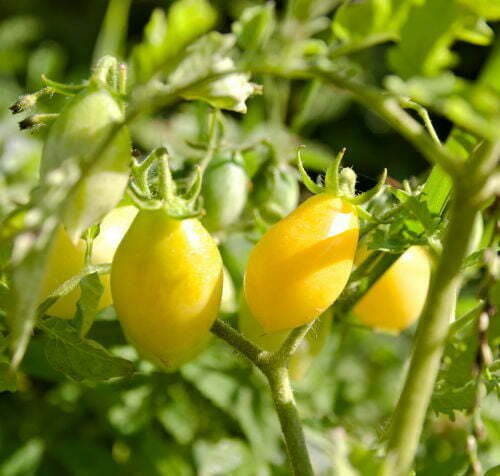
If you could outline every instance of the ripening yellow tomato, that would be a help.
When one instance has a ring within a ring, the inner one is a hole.
[[[274,332],[293,328],[311,321],[320,315],[335,301],[346,285],[352,268],[359,232],[359,224],[355,207],[347,201],[328,192],[324,192],[309,198],[290,214],[270,228],[251,252],[246,270],[244,287],[246,299],[252,313],[267,332]]]
[[[114,305],[126,335],[141,355],[165,370],[172,370],[191,358],[203,347],[210,335],[210,328],[217,316],[220,304],[223,280],[222,260],[214,240],[197,219],[173,219],[163,209],[140,211],[120,244],[113,260],[111,274],[111,288]]]
[[[84,265],[85,249],[85,244],[83,240],[79,240],[76,245],[72,241],[62,225],[57,229],[52,246],[49,252],[46,270],[42,284],[41,302],[64,282],[82,271]],[[137,213],[137,209],[133,206],[123,206],[112,210],[105,216],[100,225],[100,231],[93,243],[91,260],[93,264],[100,264],[111,263],[117,247]],[[76,310],[76,304],[80,296],[80,290],[79,287],[58,299],[47,311],[49,315],[62,318],[72,318]],[[112,302],[109,280],[109,275],[101,275],[100,278],[104,288],[99,304],[98,310],[108,307]]]
[[[398,259],[372,286],[354,307],[353,312],[363,323],[382,330],[399,331],[408,327],[418,319],[425,303],[431,275],[431,261],[426,251],[422,247],[414,246],[405,251]]]

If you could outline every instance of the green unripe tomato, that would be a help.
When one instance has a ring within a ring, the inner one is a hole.
[[[86,164],[100,151],[116,123],[123,121],[124,117],[122,108],[115,96],[104,87],[93,85],[84,90],[69,101],[51,126],[44,147],[41,162],[40,173],[42,180],[52,171],[58,168],[66,160],[75,159],[83,169],[89,167],[80,183],[69,198],[63,212],[62,220],[73,242],[76,242],[84,230],[101,219],[107,212],[116,206],[122,197],[128,182],[131,156],[131,144],[128,130],[123,126],[103,151],[92,163]]]
[[[295,175],[292,169],[287,166],[265,165],[259,171],[254,178],[253,183],[253,189],[250,198],[253,204],[259,211],[263,219],[269,222],[274,222],[282,218],[290,213],[297,207],[299,200],[299,186]]]
[[[238,219],[244,208],[247,199],[248,191],[248,180],[244,168],[232,157],[222,155],[214,158],[207,169],[203,179],[202,194],[206,214],[201,221],[207,229],[212,232],[223,230],[232,224]]]
[[[332,320],[332,313],[329,308],[317,319],[297,350],[291,357],[288,364],[290,377],[295,380],[299,380],[303,378],[312,364],[313,360],[319,353],[325,344],[329,334]],[[244,293],[241,292],[239,302],[239,309],[238,322],[241,333],[251,341],[264,350],[274,352],[278,350],[291,332],[289,330],[267,333],[252,314],[244,298]]]

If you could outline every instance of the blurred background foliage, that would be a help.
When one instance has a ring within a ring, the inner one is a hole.
[[[50,367],[43,352],[44,336],[35,335],[22,366],[23,375],[16,392],[0,394],[0,476],[41,475],[201,475],[288,475],[278,422],[261,375],[223,343],[214,338],[209,350],[174,374],[155,373],[149,364],[139,361],[125,341],[111,309],[100,313],[89,336],[135,362],[139,371],[132,379],[103,383],[73,383]],[[351,323],[334,321],[329,339],[304,379],[294,385],[317,475],[373,475],[372,455],[381,443],[399,390],[401,373],[410,347],[412,330],[397,336],[374,332]],[[1,0],[0,13],[0,216],[8,212],[14,203],[23,202],[36,180],[44,130],[19,134],[15,120],[6,109],[21,93],[39,90],[41,73],[55,80],[77,82],[87,77],[96,40],[108,2],[101,0],[70,2],[63,0]],[[376,116],[352,102],[342,93],[325,90],[301,116],[301,96],[308,85],[298,82],[293,84],[286,121],[292,131],[315,143],[327,159],[342,146],[347,147],[346,163],[355,166],[361,189],[372,186],[384,166],[396,181],[423,174],[428,167],[415,150]],[[471,425],[469,416],[458,412],[460,394],[433,401],[433,408],[441,413],[430,412],[416,466],[418,475],[464,475],[469,470],[466,441]],[[145,150],[166,141],[179,158],[186,155],[186,139],[197,139],[200,114],[206,116],[206,106],[190,103],[165,112],[164,116],[144,120],[133,127],[134,143]],[[493,468],[500,460],[500,405],[494,392],[486,400],[481,414],[488,434],[479,451],[484,468]],[[460,76],[475,79],[491,48],[456,42],[452,48],[460,59],[452,69]],[[222,253],[238,289],[241,282],[241,263],[252,242],[242,233],[235,233],[226,240]],[[137,43],[154,7],[169,7],[168,1],[137,0],[132,3],[128,29],[128,44]],[[377,84],[389,73],[386,64],[387,45],[378,46],[353,56]],[[245,0],[213,1],[219,13],[217,29],[225,33],[247,5],[258,3]],[[257,127],[262,119],[262,97],[251,98],[247,116],[228,115],[229,132]],[[451,126],[447,119],[433,118],[439,135],[445,137]],[[464,358],[463,340],[458,339],[456,348],[447,349],[456,360]],[[456,313],[463,316],[472,305],[463,298]],[[234,320],[234,307],[227,316]],[[276,2],[278,10],[283,10],[282,2]],[[7,345],[0,339],[0,350]],[[301,1],[295,5],[300,14]]]

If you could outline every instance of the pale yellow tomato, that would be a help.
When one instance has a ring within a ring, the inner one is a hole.
[[[93,264],[106,264],[112,262],[115,252],[124,236],[138,212],[137,208],[133,206],[123,206],[115,209],[108,213],[101,222],[99,234],[95,239],[93,243],[91,260]],[[112,298],[110,286],[110,277],[108,273],[101,276],[101,281],[104,287],[99,305],[99,309],[104,309],[112,304]]]
[[[210,335],[210,328],[219,312],[223,280],[222,260],[214,240],[197,219],[180,220],[169,217],[164,210],[140,211],[119,246],[113,261],[111,273],[111,287],[114,305],[126,335],[141,355],[166,370],[175,369],[203,348]]]
[[[75,245],[71,241],[62,224],[57,230],[49,253],[47,265],[42,285],[41,302],[63,283],[81,272],[84,266],[85,244],[82,239]],[[93,243],[91,260],[93,264],[100,264],[111,263],[117,247],[137,213],[137,209],[133,206],[125,206],[116,208],[108,213],[101,222],[100,231]],[[80,288],[78,287],[59,299],[47,310],[47,314],[62,318],[72,318],[76,310],[76,304],[80,296]],[[104,287],[99,304],[98,310],[108,307],[112,302],[109,280],[109,275],[101,275],[101,281]]]
[[[400,256],[396,262],[378,279],[354,307],[353,312],[363,323],[375,328],[392,331],[399,331],[406,328],[416,321],[421,313],[425,303],[431,275],[431,261],[423,247],[413,246]]]
[[[271,227],[251,252],[246,270],[244,287],[247,302],[252,313],[267,332],[274,332],[293,328],[309,322],[317,317],[333,303],[345,287],[351,271],[358,238],[359,226],[356,210],[349,202],[330,193],[326,192],[309,198],[288,216]]]
[[[84,265],[84,249],[76,245],[70,240],[69,236],[61,224],[56,231],[47,259],[46,269],[42,283],[41,297],[40,301],[44,300],[62,284],[72,277],[80,273]],[[58,299],[46,312],[50,315],[63,318],[73,318],[76,308],[76,304],[80,295],[79,287]]]

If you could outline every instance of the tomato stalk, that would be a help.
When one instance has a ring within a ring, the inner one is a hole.
[[[264,374],[267,379],[279,419],[289,458],[295,476],[313,476],[313,470],[307,448],[298,410],[296,406],[290,382],[287,365],[290,357],[297,349],[311,327],[314,321],[293,330],[277,352],[264,351],[247,339],[239,332],[218,318],[212,326],[211,331],[238,351],[244,356]]]
[[[462,263],[467,254],[475,217],[485,197],[484,191],[488,189],[488,179],[497,162],[500,150],[497,145],[484,142],[473,151],[462,175],[454,179],[455,191],[450,210],[449,222],[443,244],[443,250],[438,262],[425,307],[419,322],[413,348],[410,364],[403,389],[392,420],[387,447],[387,458],[383,474],[394,476],[407,475],[412,465],[436,378],[449,328],[450,321],[453,317],[457,295],[461,284],[461,270]]]

